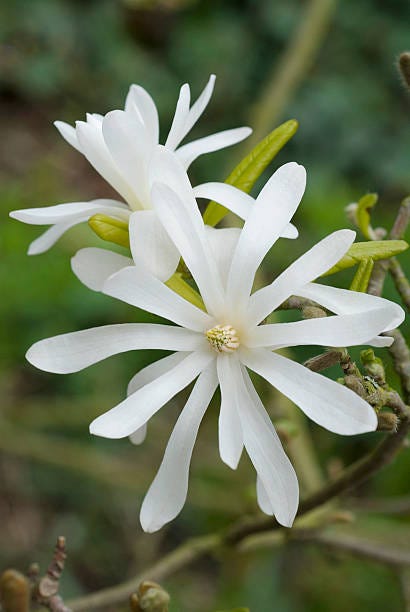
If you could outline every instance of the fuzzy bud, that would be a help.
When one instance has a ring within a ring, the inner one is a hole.
[[[0,601],[3,612],[28,612],[30,607],[30,586],[27,578],[17,571],[12,569],[5,570],[0,578]]]

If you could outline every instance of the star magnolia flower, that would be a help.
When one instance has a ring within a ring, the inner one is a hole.
[[[197,207],[181,198],[193,197],[190,190],[178,195],[166,185],[154,184],[152,198],[159,218],[192,274],[204,302],[205,310],[199,309],[168,288],[145,269],[139,260],[109,276],[103,284],[103,291],[107,294],[172,321],[175,325],[133,323],[95,328],[42,340],[29,349],[27,359],[42,370],[61,373],[78,371],[111,355],[135,349],[166,349],[173,353],[138,372],[130,382],[128,398],[93,421],[90,427],[91,433],[110,438],[121,438],[132,434],[142,439],[146,423],[165,403],[196,379],[193,389],[170,437],[161,466],[142,504],[140,519],[144,531],[155,531],[178,515],[186,499],[191,455],[201,420],[217,387],[221,389],[221,405],[219,417],[219,449],[222,460],[234,470],[237,466],[244,446],[257,472],[257,498],[261,509],[285,526],[292,526],[298,503],[298,485],[295,472],[281,445],[272,423],[252,383],[248,370],[255,371],[294,402],[315,422],[333,432],[348,435],[371,431],[376,428],[377,418],[371,406],[349,389],[279,354],[276,349],[304,344],[331,346],[359,345],[369,341],[377,345],[392,343],[392,339],[376,336],[403,321],[403,309],[387,300],[368,295],[314,284],[314,280],[340,260],[354,240],[355,233],[349,230],[337,231],[323,240],[298,259],[269,285],[252,293],[255,273],[264,256],[278,238],[294,213],[305,188],[305,169],[293,162],[280,168],[266,184],[241,230],[205,228]],[[329,317],[285,323],[261,324],[264,319],[292,294],[310,296],[337,314]],[[161,163],[176,173],[181,170],[165,152]],[[111,273],[116,255],[105,267],[106,277]],[[101,280],[104,275],[101,264],[95,271]],[[131,223],[131,242],[134,237]]]
[[[67,203],[54,206],[13,211],[10,216],[25,223],[37,225],[53,225],[29,246],[28,254],[38,254],[47,250],[70,228],[79,223],[86,221],[95,214],[101,213],[127,221],[132,210],[151,211],[152,207],[150,196],[151,186],[149,179],[151,159],[159,143],[159,124],[157,108],[150,95],[140,86],[132,85],[127,96],[124,111],[114,110],[105,115],[87,114],[87,121],[77,121],[75,128],[61,121],[54,122],[57,128],[66,141],[83,154],[100,175],[124,198],[125,203],[109,199],[99,199],[86,202]],[[215,79],[212,74],[203,92],[190,108],[190,87],[185,83],[181,88],[172,125],[165,143],[167,149],[174,152],[186,170],[198,156],[238,143],[251,133],[251,129],[247,127],[228,130],[196,140],[183,146],[179,145],[203,113],[212,95]],[[137,240],[141,247],[141,253],[154,242],[165,242],[166,256],[158,275],[163,281],[172,274],[179,258],[152,213],[147,213],[139,231]]]

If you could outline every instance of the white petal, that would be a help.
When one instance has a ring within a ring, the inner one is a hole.
[[[149,160],[154,146],[150,139],[144,124],[135,116],[130,115],[123,111],[115,110],[106,115],[103,122],[102,129],[104,140],[109,151],[120,173],[131,187],[139,202],[138,208],[149,208],[149,194],[147,169]]]
[[[209,226],[205,226],[205,230],[209,245],[215,259],[218,270],[224,287],[226,287],[226,285],[234,251],[239,238],[240,232],[240,228],[224,228],[216,229]]]
[[[111,410],[94,420],[90,426],[90,433],[110,438],[122,438],[130,435],[146,423],[158,410],[181,390],[183,389],[205,369],[214,357],[209,351],[199,351],[192,353],[179,364],[152,382],[139,389]]]
[[[189,113],[190,99],[190,86],[186,83],[181,87],[172,124],[164,147],[174,151],[184,136],[184,127]]]
[[[283,238],[294,239],[298,238],[299,234],[298,230],[293,223],[289,223],[285,228],[281,234],[282,239]]]
[[[67,123],[62,121],[54,121],[54,125],[57,129],[61,135],[70,145],[81,153],[82,153],[81,147],[78,141],[75,128]]]
[[[246,449],[257,472],[257,487],[258,501],[261,508],[266,514],[274,515],[279,523],[287,527],[291,527],[296,514],[299,498],[299,488],[296,474],[292,465],[284,451],[282,445],[273,425],[252,383],[246,369],[242,367],[243,378],[248,396],[242,403],[240,413],[244,435],[244,441]]]
[[[305,253],[294,262],[269,285],[255,292],[251,297],[249,303],[249,325],[255,325],[259,323],[292,294],[298,294],[299,290],[309,282],[315,279],[338,262],[350,247],[355,237],[355,232],[348,230],[339,230],[326,237]]]
[[[193,188],[193,191],[196,198],[203,198],[216,201],[244,220],[248,217],[255,203],[254,198],[240,189],[226,183],[212,182],[201,184]]]
[[[388,331],[397,327],[404,321],[405,313],[401,306],[387,299],[360,292],[337,288],[316,283],[309,283],[298,290],[298,295],[315,301],[336,314],[348,314],[362,312],[367,312],[379,308],[386,308],[390,310],[391,316],[390,320],[382,331]]]
[[[246,343],[248,347],[285,347],[305,345],[317,345],[333,347],[362,345],[367,343],[369,339],[383,331],[391,319],[391,310],[385,307],[370,311],[344,315],[336,315],[328,317],[311,319],[293,322],[262,325],[252,330]]]
[[[79,250],[71,260],[71,266],[74,273],[85,286],[95,291],[102,291],[105,281],[113,274],[124,268],[133,264],[132,259],[111,251],[104,249],[91,247]]]
[[[304,191],[306,180],[306,170],[301,166],[293,162],[284,165],[276,171],[260,193],[244,225],[233,259],[228,282],[228,296],[232,307],[236,307],[240,313],[247,305],[256,270],[266,254],[288,224],[297,208]],[[271,206],[274,201],[276,206]]]
[[[195,140],[177,149],[176,154],[185,168],[189,167],[195,159],[196,159],[201,155],[219,150],[240,142],[246,138],[252,133],[252,129],[248,127],[241,127],[223,131]]]
[[[109,278],[104,285],[103,292],[122,301],[172,321],[187,328],[202,332],[210,328],[213,321],[209,315],[184,299],[153,276],[139,264],[122,270]]]
[[[83,153],[89,162],[95,169],[125,200],[130,206],[138,209],[140,205],[131,187],[126,181],[121,174],[108,150],[102,134],[102,124],[92,124],[80,121],[76,121],[76,134]]]
[[[72,221],[58,223],[49,228],[30,244],[28,250],[28,255],[35,255],[40,254],[46,251],[54,245],[62,235],[72,227],[86,220],[86,218],[80,216]]]
[[[135,113],[143,122],[151,139],[153,144],[158,144],[159,140],[159,121],[157,108],[151,96],[145,89],[138,85],[132,84],[126,99],[125,107],[125,111],[131,114]]]
[[[181,413],[172,432],[159,470],[146,495],[141,508],[140,519],[143,530],[150,533],[159,529],[178,515],[182,509],[187,495],[190,463],[193,449],[201,421],[217,386],[217,381],[214,364],[206,370],[201,373],[186,404]]]
[[[166,281],[173,275],[177,268],[180,258],[179,252],[159,221],[156,212],[147,210],[145,211],[138,211],[132,214],[129,223],[130,241],[131,251],[135,261],[141,261],[148,271],[154,276],[162,281]]]
[[[11,217],[27,224],[40,225],[44,225],[57,223],[74,220],[78,218],[87,218],[98,213],[103,213],[108,215],[112,215],[121,219],[128,219],[129,215],[129,211],[128,206],[120,202],[114,200],[104,199],[99,199],[86,202],[74,202],[61,204],[53,206],[16,210],[9,213]]]
[[[204,225],[199,225],[197,218],[199,214],[196,203],[188,208],[174,191],[165,185],[157,183],[153,187],[151,195],[155,209],[161,222],[179,251],[185,263],[191,272],[197,284],[208,312],[215,315],[223,309],[224,301],[222,282],[215,262],[206,239]]]
[[[242,377],[237,356],[233,355],[221,354],[217,359],[217,370],[221,393],[221,405],[218,424],[219,440],[219,450],[220,456],[223,462],[233,469],[237,468],[242,453],[243,445],[243,435],[239,412],[239,407],[238,403],[240,399],[237,391],[241,384]]]
[[[377,425],[377,417],[372,407],[355,393],[346,387],[331,380],[320,374],[311,371],[307,368],[282,356],[263,349],[241,350],[241,358],[244,364],[264,378],[302,409],[309,418],[330,431],[345,435],[352,435],[376,430]]]
[[[175,351],[187,351],[194,350],[201,344],[202,336],[183,328],[166,325],[134,323],[103,326],[61,335],[42,340],[36,343],[27,351],[26,358],[31,364],[40,369],[55,373],[72,373],[83,369],[113,355],[131,350],[150,349],[161,349]]]
[[[130,381],[127,388],[127,397],[139,389],[155,380],[183,361],[188,354],[185,352],[177,352],[154,362],[137,372]],[[133,444],[138,445],[142,443],[146,437],[147,425],[145,424],[128,437]]]
[[[189,132],[198,120],[203,113],[207,106],[209,102],[212,95],[216,78],[214,74],[211,74],[209,79],[204,89],[198,98],[195,102],[190,109],[184,125],[184,134],[181,139]]]
[[[143,443],[146,437],[147,433],[147,424],[144,424],[139,428],[131,434],[129,435],[129,439],[131,443],[135,445],[139,445]]]

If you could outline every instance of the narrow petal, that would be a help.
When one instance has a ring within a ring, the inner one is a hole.
[[[111,251],[104,249],[91,247],[79,250],[71,260],[71,266],[74,273],[85,286],[95,291],[102,291],[105,281],[113,274],[124,268],[133,264],[132,259]]]
[[[243,380],[245,384],[244,397],[247,390],[247,399],[242,402],[240,413],[246,449],[257,472],[257,488],[258,502],[263,512],[270,515],[274,515],[279,523],[287,527],[291,527],[296,514],[299,498],[299,488],[296,474],[292,465],[284,451],[281,442],[245,368],[242,367]]]
[[[166,149],[175,150],[178,145],[184,137],[184,127],[189,113],[190,99],[190,86],[186,83],[181,87],[172,124],[165,145]]]
[[[127,388],[127,396],[131,395],[139,389],[153,381],[164,374],[183,361],[187,357],[188,353],[184,352],[177,352],[154,362],[137,372],[130,381]],[[145,439],[147,431],[147,425],[146,423],[129,436],[130,441],[134,444],[137,445],[141,444]]]
[[[139,389],[115,407],[93,421],[90,426],[90,433],[104,437],[117,439],[128,436],[144,425],[159,409],[200,374],[210,363],[214,358],[210,352],[198,351],[191,354],[180,363],[152,382]]]
[[[147,178],[147,172],[148,162],[154,146],[150,139],[144,124],[135,116],[116,109],[105,116],[102,126],[103,137],[107,147],[121,175],[131,187],[139,202],[139,208],[149,208],[149,190]]]
[[[145,531],[150,533],[155,532],[178,515],[183,507],[187,496],[190,464],[193,449],[201,421],[216,389],[217,381],[214,364],[201,373],[193,389],[187,402],[178,419],[171,435],[159,470],[146,495],[141,508],[140,519],[142,527]]]
[[[284,229],[280,236],[283,238],[294,239],[298,238],[299,234],[298,230],[293,223],[289,223]]]
[[[114,355],[131,350],[150,349],[161,349],[175,351],[187,351],[196,350],[201,343],[202,336],[186,329],[167,325],[134,323],[103,326],[61,335],[42,340],[36,343],[27,351],[26,358],[31,364],[42,370],[55,373],[70,373],[78,371]]]
[[[397,327],[404,321],[405,313],[401,306],[391,301],[384,298],[375,296],[365,293],[342,289],[317,283],[309,283],[298,290],[298,295],[313,300],[328,309],[337,314],[352,314],[360,312],[366,312],[380,308],[386,308],[390,310],[391,318],[382,331],[388,331]]]
[[[205,226],[205,230],[209,246],[212,252],[224,287],[226,287],[230,268],[234,251],[240,235],[240,228],[220,228],[216,229],[209,226]]]
[[[212,326],[213,320],[208,314],[196,307],[173,291],[147,271],[140,263],[133,266],[126,268],[111,276],[106,282],[103,289],[104,293],[129,304],[170,320],[177,324],[199,332],[204,332]],[[205,336],[202,337],[206,343]]]
[[[87,220],[85,218],[80,216],[72,221],[58,223],[49,228],[30,244],[28,250],[28,255],[35,255],[43,253],[52,247],[64,233],[74,226]]]
[[[355,237],[355,232],[348,230],[339,230],[326,237],[305,253],[294,262],[269,285],[255,292],[251,297],[249,303],[249,325],[257,325],[291,295],[298,294],[299,289],[318,277],[334,265],[342,258],[353,242]]]
[[[180,259],[180,254],[159,221],[156,212],[147,210],[145,211],[137,211],[131,215],[129,226],[131,251],[135,261],[140,261],[152,275],[162,281],[168,280],[176,270]]]
[[[376,430],[377,425],[377,417],[372,407],[355,393],[346,387],[331,380],[320,374],[311,371],[305,367],[282,356],[263,349],[241,350],[241,358],[244,364],[264,378],[303,410],[308,417],[318,424],[332,432],[344,435],[352,435]]]
[[[151,96],[145,89],[138,85],[132,84],[126,99],[125,107],[125,111],[130,114],[136,114],[139,119],[144,123],[148,134],[152,140],[152,144],[158,144],[159,140],[159,121],[157,108]]]
[[[129,215],[129,211],[128,206],[120,202],[114,200],[104,199],[99,199],[86,202],[74,202],[45,207],[22,209],[10,212],[10,217],[18,220],[24,223],[35,225],[44,225],[57,223],[74,220],[78,218],[86,218],[98,213],[103,213],[108,215],[112,215],[121,219],[128,219]]]
[[[131,207],[140,208],[140,204],[131,187],[123,177],[116,165],[107,147],[103,137],[102,129],[102,125],[91,124],[86,122],[76,121],[76,134],[83,153],[89,162],[102,177],[120,194]]]
[[[201,155],[219,150],[233,145],[245,139],[252,133],[252,129],[248,127],[241,127],[220,132],[195,140],[177,149],[176,154],[185,168],[188,168],[192,163],[197,158]]]
[[[248,217],[255,203],[255,199],[251,196],[243,191],[233,186],[226,183],[212,182],[201,184],[193,188],[193,191],[196,198],[203,198],[216,201],[244,220]]]
[[[216,78],[214,74],[211,74],[209,79],[205,87],[195,102],[190,109],[185,121],[184,128],[184,134],[181,139],[182,140],[188,133],[196,123],[203,113],[207,106],[209,102],[213,92]]]
[[[306,345],[317,345],[333,347],[361,345],[367,343],[369,339],[383,331],[391,319],[391,312],[389,308],[385,307],[368,312],[359,312],[354,314],[336,315],[328,317],[311,319],[293,322],[261,325],[250,332],[246,343],[249,348],[264,347],[286,347]]]
[[[54,121],[54,125],[57,129],[63,138],[74,148],[81,153],[82,153],[81,147],[78,141],[75,128],[67,123],[62,121]]]
[[[239,412],[239,404],[240,399],[237,391],[240,386],[242,377],[236,355],[229,355],[223,354],[217,357],[217,370],[219,383],[221,391],[221,405],[218,424],[219,438],[219,450],[220,456],[223,462],[233,469],[237,468],[243,449],[243,435]]]
[[[206,238],[204,225],[199,225],[196,218],[199,213],[197,206],[191,210],[186,207],[177,194],[165,185],[157,183],[153,186],[151,197],[158,217],[179,251],[185,263],[191,272],[197,284],[208,311],[215,315],[223,309],[225,300],[220,276]]]
[[[231,305],[241,312],[246,308],[251,291],[256,270],[268,251],[282,233],[292,217],[298,206],[305,188],[306,178],[306,170],[301,166],[293,162],[284,165],[276,171],[260,193],[244,225],[233,259],[228,282],[227,294]],[[276,203],[273,210],[272,206],[272,200]]]

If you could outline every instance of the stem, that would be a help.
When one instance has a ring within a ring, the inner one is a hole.
[[[391,258],[389,265],[389,270],[392,276],[395,286],[403,301],[408,310],[410,310],[410,284],[404,272],[396,258]]]
[[[301,18],[298,26],[294,32],[288,45],[279,62],[267,80],[267,85],[262,92],[259,100],[251,111],[251,118],[254,130],[250,141],[252,145],[258,142],[275,123],[283,112],[285,106],[307,74],[314,61],[328,29],[331,17],[336,4],[336,0],[311,0]],[[247,146],[251,146],[248,139]]]
[[[105,589],[68,602],[67,604],[73,612],[88,611],[98,608],[102,608],[115,605],[126,600],[131,594],[137,590],[140,583],[146,579],[158,581],[183,567],[191,564],[195,561],[218,547],[221,542],[220,536],[212,534],[188,541],[167,555],[159,562],[148,568],[135,577],[114,587]]]

